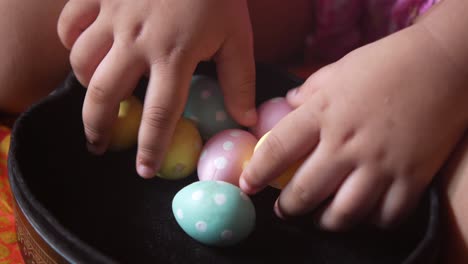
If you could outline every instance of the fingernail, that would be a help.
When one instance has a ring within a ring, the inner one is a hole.
[[[140,164],[139,164],[137,168],[137,171],[140,176],[144,178],[151,178],[156,175],[156,170],[146,165]]]
[[[257,118],[257,113],[255,108],[251,109],[245,112],[244,115],[245,119],[247,119],[249,123],[250,122],[256,122]]]
[[[285,220],[286,218],[282,212],[281,211],[278,204],[278,200],[277,200],[274,205],[274,211],[277,216],[281,219]]]
[[[295,97],[298,93],[299,89],[298,88],[294,88],[294,89],[289,90],[286,96],[286,97],[291,98]]]
[[[239,180],[239,186],[245,193],[250,194],[254,193],[254,188],[252,188],[250,184],[248,184],[244,178],[245,177],[241,177]]]

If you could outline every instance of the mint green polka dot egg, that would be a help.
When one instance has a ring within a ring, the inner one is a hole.
[[[246,238],[254,228],[256,215],[254,206],[249,197],[245,194],[236,186],[226,182],[218,181],[197,181],[181,189],[175,196],[172,203],[172,209],[176,220],[180,226],[189,236],[202,243],[213,246],[227,246],[236,244]]]

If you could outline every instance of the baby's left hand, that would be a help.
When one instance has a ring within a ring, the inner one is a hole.
[[[275,205],[276,214],[281,217],[296,216],[315,210],[318,222],[325,229],[338,230],[350,227],[360,222],[371,222],[382,227],[388,227],[398,222],[416,206],[422,194],[447,157],[466,128],[468,113],[466,102],[467,90],[463,86],[464,74],[452,65],[440,47],[436,45],[427,31],[418,26],[414,26],[374,43],[356,50],[337,62],[326,67],[309,77],[305,84],[288,94],[288,100],[296,109],[274,127],[265,141],[257,150],[241,176],[239,184],[245,192],[252,194],[263,188],[289,166],[301,158],[307,158],[289,183],[282,191]]]

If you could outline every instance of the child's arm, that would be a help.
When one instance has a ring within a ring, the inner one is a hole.
[[[468,76],[468,32],[467,28],[468,22],[468,1],[462,0],[444,0],[435,6],[417,21],[416,25],[419,25],[425,28],[433,38],[435,43],[434,44],[439,46],[446,54],[449,61],[463,73]]]

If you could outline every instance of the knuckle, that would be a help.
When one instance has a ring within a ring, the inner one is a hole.
[[[108,104],[109,100],[111,99],[109,95],[107,90],[102,86],[98,84],[94,83],[91,83],[88,88],[86,95],[94,104],[101,105]]]
[[[148,144],[143,144],[139,146],[138,151],[139,159],[147,163],[152,163],[159,157],[161,157],[162,152],[162,148],[157,145],[158,144],[154,144],[146,143]]]
[[[287,154],[284,145],[281,140],[278,136],[272,133],[271,132],[265,140],[264,145],[264,152],[272,163],[277,164],[283,163]]]
[[[295,207],[300,208],[305,208],[309,205],[311,201],[311,197],[310,194],[307,190],[302,184],[295,182],[293,182],[291,188],[291,195],[294,201]]]
[[[175,42],[171,47],[167,49],[167,54],[169,54],[169,57],[175,59],[173,60],[178,61],[190,55],[189,48],[184,45],[178,41],[179,42]]]
[[[130,36],[133,40],[134,41],[138,40],[143,35],[144,29],[144,24],[141,22],[136,24],[131,28],[130,35]]]
[[[58,23],[57,27],[57,31],[59,38],[62,43],[67,49],[71,49],[73,43],[72,43],[69,31],[68,23],[64,17],[60,17],[59,23]]]
[[[80,55],[81,55],[77,48],[73,48],[70,54],[70,62],[71,66],[75,72],[82,72],[85,64],[84,61]]]
[[[70,64],[76,77],[79,79],[82,84],[82,85],[86,86],[88,85],[92,75],[92,73],[88,64],[81,55],[77,49],[72,49],[72,51],[70,55]]]
[[[103,132],[101,131],[96,127],[88,122],[85,121],[84,124],[84,130],[88,141],[93,144],[99,144],[102,140],[103,136]]]
[[[118,37],[120,42],[124,44],[125,46],[132,49],[134,44],[140,41],[145,41],[146,34],[145,33],[145,23],[141,21],[138,21],[126,27],[126,28],[121,31]]]
[[[67,9],[67,4],[64,9],[62,10],[64,10],[60,16],[57,25],[57,32],[60,39],[66,48],[70,49],[73,44],[72,42],[71,35],[73,30],[72,25],[73,27],[73,21]]]
[[[162,46],[158,53],[154,56],[150,63],[152,65],[167,65],[182,66],[183,62],[190,61],[190,57],[194,55],[190,51],[190,49],[178,41],[172,41]]]
[[[174,118],[174,112],[169,109],[169,108],[161,106],[150,106],[145,109],[145,112],[143,116],[143,123],[144,123],[152,129],[155,129],[161,131],[165,131],[169,130],[172,126],[172,125]]]

